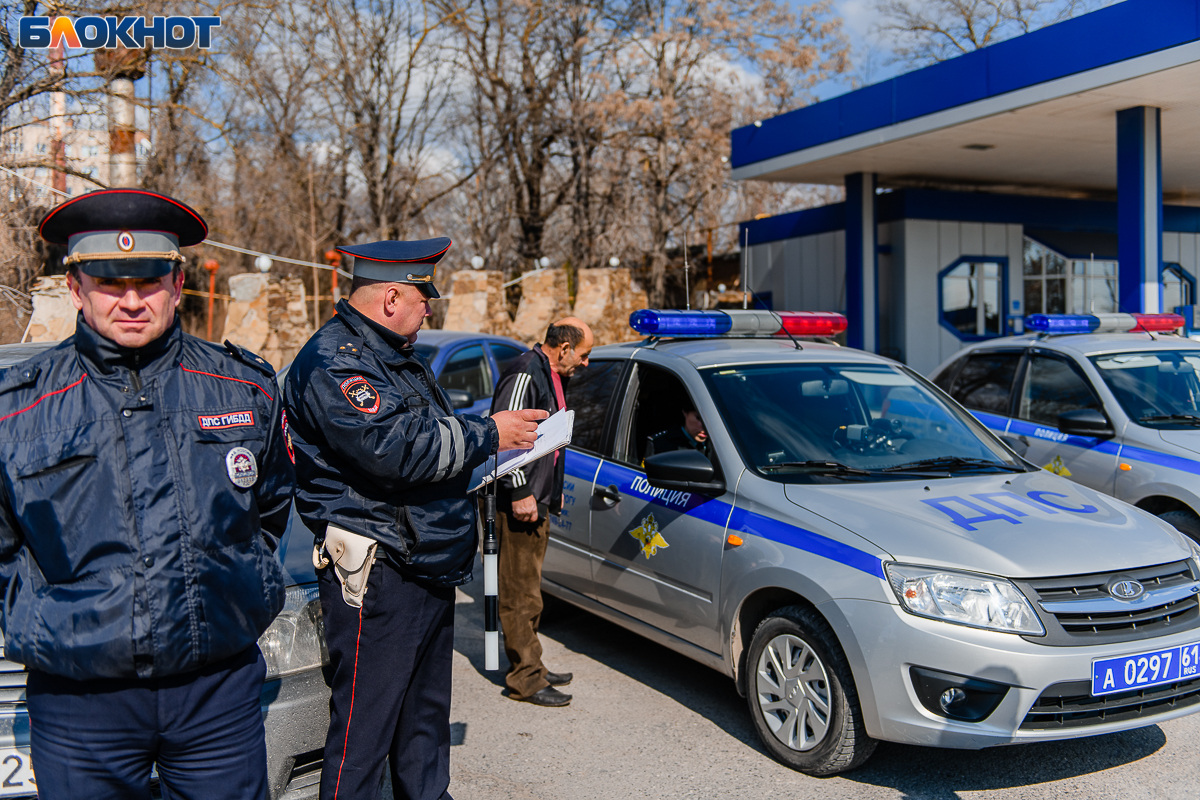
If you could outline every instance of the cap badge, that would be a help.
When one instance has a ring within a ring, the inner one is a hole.
[[[362,376],[354,376],[342,382],[340,387],[350,403],[353,407],[367,414],[376,414],[380,408],[380,396],[377,390]]]
[[[131,232],[127,231],[121,231],[117,237],[117,247],[123,252],[129,252],[134,249],[136,242]]]
[[[227,453],[226,458],[227,471],[229,478],[233,484],[241,488],[250,488],[257,482],[258,474],[258,467],[254,455],[248,448],[238,446],[232,449]]]

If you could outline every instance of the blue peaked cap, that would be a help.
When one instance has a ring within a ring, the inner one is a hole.
[[[382,241],[358,245],[336,247],[337,251],[354,256],[353,275],[368,279],[417,285],[428,298],[440,298],[439,294],[433,284],[434,271],[433,266],[440,261],[453,243],[449,237],[438,237],[431,239],[412,241]]]

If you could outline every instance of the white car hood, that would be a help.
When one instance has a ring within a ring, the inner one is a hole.
[[[945,479],[811,485],[789,484],[784,491],[790,501],[865,538],[900,562],[948,567],[1018,578],[1046,577],[1112,571],[1171,562],[1189,557],[1190,551],[1179,533],[1156,518],[1117,500],[1044,471],[1029,473],[1007,473]]]

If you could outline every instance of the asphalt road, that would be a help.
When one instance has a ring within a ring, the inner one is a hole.
[[[1044,798],[1105,798],[1169,800],[1200,797],[1200,715],[1134,731],[1062,742],[978,751],[952,751],[882,743],[866,766],[843,776],[820,779],[799,774],[773,761],[760,747],[744,704],[730,679],[588,613],[569,608],[555,608],[542,627],[546,665],[554,671],[574,673],[572,705],[550,710],[503,697],[503,672],[483,671],[482,580],[460,589],[455,642],[452,768],[451,794],[458,800],[509,798],[532,800],[632,798],[807,798],[861,800],[932,800]]]

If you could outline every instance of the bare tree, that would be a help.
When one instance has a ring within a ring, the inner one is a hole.
[[[630,38],[616,62],[617,88],[606,100],[608,113],[619,119],[622,130],[614,142],[634,155],[630,180],[640,189],[639,211],[647,223],[641,254],[649,269],[651,304],[661,304],[665,300],[668,245],[680,246],[677,234],[695,224],[695,217],[715,194],[729,192],[726,159],[730,130],[763,114],[778,112],[807,101],[807,90],[827,76],[846,70],[848,48],[840,29],[840,20],[830,16],[828,2],[790,7],[767,0],[639,0],[627,9]]]
[[[945,60],[1077,15],[1110,3],[1114,0],[883,0],[876,7],[883,19],[877,27],[878,34],[891,41],[895,60],[903,65],[914,68]]]

